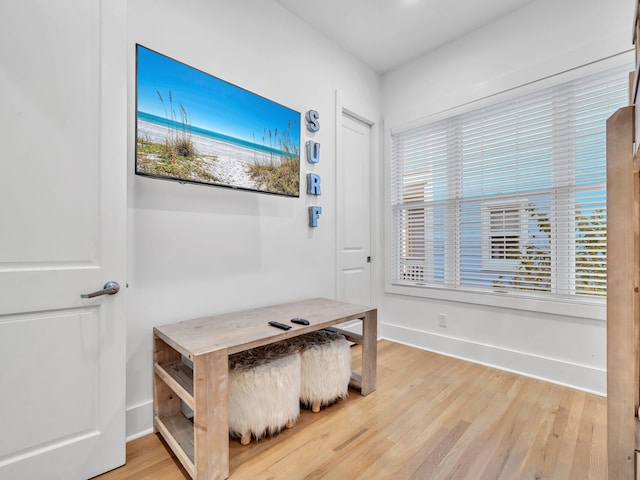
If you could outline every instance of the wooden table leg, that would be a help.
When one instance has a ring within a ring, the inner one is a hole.
[[[362,354],[362,370],[361,395],[366,395],[375,390],[376,386],[377,347],[377,309],[367,313],[363,319],[363,326],[362,331],[363,335]]]
[[[194,421],[194,446],[195,480],[204,480],[225,479],[229,477],[229,438],[228,407],[228,357],[227,350],[220,350],[208,354],[197,356],[194,361],[194,397],[195,402]]]

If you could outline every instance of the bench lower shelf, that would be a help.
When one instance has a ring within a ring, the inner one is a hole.
[[[156,416],[154,420],[156,428],[161,434],[171,449],[193,479],[195,470],[194,463],[194,430],[193,423],[181,413],[176,414],[162,419]]]

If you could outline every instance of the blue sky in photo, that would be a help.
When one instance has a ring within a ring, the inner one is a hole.
[[[180,105],[184,106],[191,126],[227,135],[242,140],[262,144],[266,129],[267,133],[265,144],[269,144],[268,132],[278,130],[278,137],[290,124],[289,136],[294,145],[299,145],[300,137],[300,113],[295,111],[165,56],[138,45],[137,50],[137,107],[139,111],[165,118],[170,115],[169,92],[171,92],[173,107],[179,122],[181,120]],[[164,101],[164,107],[158,96],[159,91]],[[278,142],[274,141],[274,147],[279,148]]]

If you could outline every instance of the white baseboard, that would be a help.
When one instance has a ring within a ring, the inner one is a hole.
[[[149,401],[126,409],[126,441],[128,442],[149,434],[153,432],[153,400]]]
[[[470,341],[385,323],[381,325],[382,337],[391,341],[488,366],[569,387],[602,396],[606,396],[606,370],[562,361],[557,359],[550,358]]]

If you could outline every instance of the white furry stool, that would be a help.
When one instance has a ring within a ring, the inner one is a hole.
[[[249,445],[252,433],[257,439],[276,433],[285,427],[291,428],[299,416],[300,410],[299,400],[301,363],[300,354],[287,343],[279,342],[239,353],[229,357],[229,430],[232,435],[241,438],[241,444]]]
[[[324,330],[319,330],[291,339],[299,345],[301,360],[301,381],[300,400],[305,406],[310,406],[313,412],[318,413],[321,406],[325,406],[340,398],[345,398],[348,394],[348,388],[351,377],[351,355],[349,342],[340,334]]]

